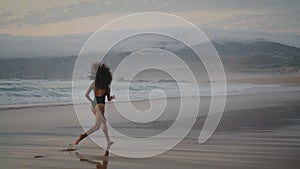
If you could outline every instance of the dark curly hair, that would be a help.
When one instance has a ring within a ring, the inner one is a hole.
[[[102,64],[100,63],[97,70],[95,78],[95,88],[101,89],[108,88],[109,88],[110,85],[112,80],[112,74],[109,67],[105,64],[104,63]]]
[[[91,74],[88,76],[90,80],[95,80],[97,71],[99,66],[100,66],[101,63],[99,62],[93,62],[91,66],[91,71],[89,73]]]

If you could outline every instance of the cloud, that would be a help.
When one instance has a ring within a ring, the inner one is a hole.
[[[86,2],[81,2],[74,4],[70,4],[63,6],[56,6],[42,10],[29,10],[24,14],[26,15],[16,16],[15,14],[15,17],[11,19],[4,20],[0,20],[1,26],[2,27],[4,27],[14,25],[38,25],[47,23],[51,23],[55,22],[64,21],[76,18],[85,16],[86,15],[93,15],[93,14],[92,10],[86,10],[90,5],[91,7],[90,2],[84,1]],[[87,12],[82,12],[82,11],[86,11]]]
[[[4,9],[0,9],[0,21],[1,25],[4,24],[5,24],[12,21],[12,16],[13,18],[14,14],[11,10]]]
[[[75,2],[71,4],[65,4],[53,6],[45,9],[29,9],[21,15],[14,14],[14,19],[9,19],[0,23],[1,27],[9,26],[14,25],[39,25],[49,23],[59,22],[64,21],[75,19],[83,17],[89,17],[97,15],[116,13],[127,13],[125,14],[140,12],[151,12],[155,11],[160,12],[168,12],[172,13],[190,11],[205,10],[219,8],[223,8],[234,5],[230,1],[222,0],[216,2],[209,0],[191,0],[187,1],[177,0],[84,0],[86,1]],[[28,4],[29,2],[34,0],[27,0]]]
[[[50,29],[52,26],[63,25],[62,23],[71,23],[83,21],[85,22],[89,19],[94,22],[96,17],[102,18],[109,15],[118,16],[139,12],[155,11],[160,12],[167,12],[177,14],[201,26],[209,26],[215,28],[238,29],[250,29],[268,31],[291,32],[299,33],[299,14],[298,10],[300,6],[300,1],[294,0],[254,0],[250,1],[230,0],[220,0],[216,1],[208,0],[191,0],[187,1],[177,0],[86,0],[69,3],[63,3],[46,8],[33,8],[31,10],[27,4],[28,10],[21,14],[15,11],[8,9],[0,10],[0,32],[12,32],[13,29],[20,33],[22,28],[27,32],[31,30],[36,30],[47,25]],[[72,33],[85,33],[80,30],[71,32]],[[49,30],[53,34],[60,34],[64,32],[55,33],[55,31]],[[27,0],[28,4],[34,0]],[[44,3],[43,7],[48,7]],[[63,26],[65,31],[67,26]],[[79,26],[84,29],[82,25]],[[92,29],[85,29],[90,31]]]
[[[60,6],[56,6],[49,8],[41,10],[28,10],[24,16],[16,16],[12,19],[0,20],[0,23],[2,27],[13,25],[18,25],[22,24],[31,25],[38,25],[57,22],[70,20],[83,17],[95,16],[95,15],[111,13],[138,12],[150,10],[160,10],[165,9],[164,6],[169,6],[171,3],[158,3],[158,0],[133,1],[133,0],[102,0],[98,1],[84,1],[77,3]],[[167,2],[166,0],[163,1]]]
[[[234,18],[227,19],[220,22],[218,22],[210,23],[209,26],[227,29],[240,29],[257,30],[269,32],[289,32],[292,30],[296,33],[300,33],[300,20],[297,18],[300,18],[300,13],[297,12],[292,10],[288,11],[280,10],[282,11],[271,11],[263,13],[255,14],[256,13],[250,14],[239,15],[232,17]]]
[[[29,36],[53,36],[67,34],[78,34],[95,32],[96,30],[109,22],[122,16],[123,15],[117,14],[105,14],[101,15],[88,17],[84,17],[70,20],[52,23],[48,23],[39,25],[28,25],[9,27],[0,28],[0,34],[18,35]]]

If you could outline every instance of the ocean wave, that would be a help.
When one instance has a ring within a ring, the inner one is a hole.
[[[30,104],[45,103],[68,103],[73,102],[72,97],[72,81],[70,80],[42,80],[2,79],[0,82],[0,105]],[[151,93],[151,99],[159,99],[163,97],[171,98],[178,97],[211,96],[211,88],[210,83],[204,82],[199,83],[199,91],[193,91],[190,82],[179,82],[185,92],[182,96],[178,83],[173,82],[133,82],[128,84],[127,82],[118,82],[114,81],[111,86],[112,90],[112,94],[116,95],[116,101],[137,100],[148,100]],[[227,86],[227,95],[247,94],[253,92],[289,91],[300,90],[300,86],[286,86],[275,84],[262,84],[238,83],[229,83]],[[84,95],[90,83],[89,81],[83,81],[76,84],[73,87],[79,90],[75,91],[81,91],[77,94],[82,95],[79,100],[73,101],[83,103],[87,101]],[[165,95],[150,92],[157,89],[162,91]],[[217,87],[215,95],[221,94]],[[129,84],[129,90],[127,89]]]

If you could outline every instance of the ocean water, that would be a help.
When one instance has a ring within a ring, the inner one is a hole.
[[[9,105],[30,104],[69,103],[73,102],[72,96],[72,80],[35,80],[13,79],[0,79],[0,105]],[[116,101],[137,100],[157,99],[164,97],[175,97],[210,96],[211,94],[210,83],[204,82],[198,83],[199,91],[193,90],[192,91],[191,82],[180,82],[185,95],[182,95],[177,83],[173,82],[131,82],[128,89],[127,84],[129,82],[121,82],[113,81],[111,86],[112,90],[112,94],[116,95]],[[268,84],[233,83],[227,83],[227,95],[233,95],[244,94],[254,92],[290,91],[300,90],[300,86],[292,85]],[[84,96],[86,90],[90,82],[83,81],[73,87],[77,89],[79,96],[82,94],[82,98],[77,102],[88,102]],[[155,90],[159,90],[162,92],[151,92]],[[218,96],[218,88],[216,93]]]

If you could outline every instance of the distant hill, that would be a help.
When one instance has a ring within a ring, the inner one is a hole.
[[[71,57],[53,58],[33,58],[23,59],[25,58],[20,59],[16,58],[8,59],[1,59],[0,62],[0,78],[11,78],[34,79],[70,79],[72,76],[73,70],[76,60],[77,56],[69,56]]]
[[[214,46],[219,53],[221,55],[225,57],[228,56],[245,56],[245,57],[261,55],[285,55],[283,56],[299,55],[300,53],[300,48],[290,46],[282,44],[275,42],[268,41],[263,39],[255,39],[257,40],[241,41],[214,41],[212,42]]]
[[[218,52],[226,70],[229,71],[237,71],[260,72],[264,71],[273,72],[285,72],[285,70],[297,72],[300,70],[300,48],[298,48],[282,44],[261,39],[256,40],[244,41],[214,41],[212,42]],[[68,56],[70,57],[32,58],[22,58],[0,59],[0,78],[14,78],[37,79],[71,79],[77,56]],[[192,54],[187,48],[176,48],[176,45],[171,47],[174,53],[184,55],[186,63],[187,62],[193,63],[193,58],[189,56]],[[112,53],[113,57],[109,58],[109,62],[113,62],[120,57],[125,57],[131,53],[117,50]],[[163,42],[162,45],[156,47],[163,49],[168,49]]]
[[[300,69],[300,48],[290,46],[282,44],[275,42],[268,41],[261,39],[249,41],[240,42],[236,41],[214,42],[213,43],[221,58],[225,67],[228,70],[238,71],[242,70],[253,71],[258,71],[264,69],[268,69],[272,72],[276,71],[280,68],[287,68],[296,72]]]

